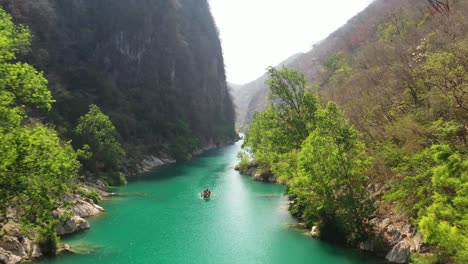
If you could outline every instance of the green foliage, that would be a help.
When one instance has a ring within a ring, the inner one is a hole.
[[[424,210],[420,210],[418,217],[418,225],[427,242],[436,244],[443,255],[452,256],[457,262],[462,263],[468,262],[468,161],[465,157],[454,151],[447,145],[436,145],[431,148],[435,165],[431,169],[433,175],[431,179],[431,184],[433,189],[430,201],[430,205]]]
[[[342,52],[336,52],[331,54],[323,64],[322,71],[329,75],[328,80],[330,87],[335,85],[343,82],[347,79],[352,75],[352,69],[350,63],[350,56],[345,53],[341,51]]]
[[[196,149],[210,145],[222,145],[232,142],[236,136],[234,128],[234,108],[226,86],[223,56],[217,30],[206,1],[200,2],[188,2],[182,5],[173,5],[170,0],[160,1],[156,4],[149,2],[142,2],[136,5],[126,1],[105,0],[97,1],[38,1],[20,0],[16,1],[2,1],[1,5],[14,16],[15,20],[28,25],[35,38],[27,53],[22,56],[52,77],[49,81],[57,101],[47,118],[65,135],[77,143],[72,132],[78,118],[87,113],[89,104],[96,104],[112,121],[120,135],[119,139],[129,156],[140,157],[148,154],[157,155],[166,154],[178,160],[187,160]],[[20,38],[26,30],[22,27],[9,35]],[[23,41],[10,43],[18,51],[23,50]],[[145,39],[149,42],[142,46],[141,39]],[[181,124],[188,127],[189,134]],[[154,33],[159,38],[151,38]],[[148,22],[147,17],[155,18]]]
[[[427,54],[424,62],[415,70],[415,74],[420,78],[420,84],[427,88],[431,97],[440,97],[448,100],[450,106],[464,111],[468,111],[468,99],[467,92],[468,72],[465,55],[447,51],[437,51]]]
[[[10,17],[0,8],[0,157],[0,208],[2,215],[6,206],[14,207],[18,213],[22,224],[26,226],[36,226],[36,241],[45,255],[52,255],[56,252],[58,240],[55,230],[56,221],[52,219],[51,213],[56,207],[61,198],[72,190],[80,165],[77,160],[77,156],[69,142],[62,141],[55,130],[42,124],[36,120],[28,117],[26,113],[35,110],[50,110],[53,100],[50,92],[47,88],[47,80],[31,66],[24,63],[16,62],[16,53],[25,48],[29,45],[29,33],[27,29],[13,24]]]
[[[400,174],[402,181],[395,181],[392,192],[386,193],[385,198],[389,201],[396,202],[398,210],[411,218],[415,218],[420,210],[425,209],[428,205],[428,200],[430,197],[432,192],[431,187],[431,179],[432,173],[430,169],[434,164],[432,157],[432,153],[430,149],[426,149],[414,155],[406,155],[400,151],[395,145],[387,147],[387,164],[391,166],[395,172]],[[397,156],[398,161],[388,162],[388,160],[392,160]],[[392,154],[392,150],[398,152]]]
[[[88,188],[81,187],[80,189],[79,187],[77,191],[80,196],[91,199],[94,203],[98,204],[101,200],[101,198],[99,194],[98,194],[96,190],[92,189],[88,189]]]
[[[248,168],[250,163],[249,154],[244,151],[241,151],[237,153],[237,158],[240,160],[238,165],[240,170],[244,170]]]
[[[59,237],[56,235],[55,226],[57,223],[54,221],[50,221],[37,228],[37,234],[36,241],[40,247],[43,254],[47,256],[54,255],[55,255],[57,250],[59,241]]]
[[[331,103],[323,110],[317,97],[309,92],[303,75],[295,70],[269,68],[271,77],[267,83],[271,89],[270,98],[273,102],[264,112],[255,114],[244,145],[258,163],[261,171],[270,171],[287,183],[287,191],[291,200],[290,212],[309,225],[320,224],[322,238],[352,244],[362,240],[366,233],[366,221],[373,211],[372,204],[366,191],[367,181],[366,173],[370,165],[370,158],[367,157],[364,144],[359,141],[357,132],[349,123],[335,104]]]
[[[0,11],[0,35],[2,36],[0,40],[0,61],[2,62],[14,60],[16,58],[16,54],[22,49],[30,45],[30,35],[28,30],[23,26],[18,26],[13,23],[10,15],[6,13],[2,8]]]
[[[172,130],[171,137],[170,135],[171,141],[177,142],[177,144],[174,144],[171,149],[170,152],[177,161],[186,161],[192,159],[192,153],[200,144],[199,139],[195,136],[187,123],[180,120],[175,123],[175,124],[170,126],[170,130]]]
[[[409,260],[409,263],[414,264],[435,264],[440,263],[436,255],[423,255],[415,253],[411,253]]]
[[[365,146],[359,141],[357,131],[351,127],[341,111],[339,111],[334,103],[329,103],[327,108],[317,113],[317,127],[304,142],[299,157],[299,177],[292,182],[291,188],[302,189],[300,199],[304,196],[307,201],[304,218],[309,218],[321,226],[321,236],[328,240],[345,241],[351,244],[361,241],[366,233],[366,222],[372,214],[372,206],[366,188],[368,180],[365,175],[370,166],[370,160],[367,156]]]
[[[435,145],[430,148],[425,149],[419,153],[405,159],[397,170],[405,173],[404,179],[396,182],[393,189],[385,196],[392,201],[396,201],[400,211],[409,212],[425,238],[426,242],[437,245],[439,258],[449,261],[453,257],[459,264],[468,261],[468,235],[467,231],[468,227],[468,163],[467,158],[447,145]]]
[[[75,130],[78,144],[82,146],[79,154],[85,169],[107,179],[113,184],[122,184],[121,174],[124,170],[124,163],[125,153],[120,144],[116,139],[118,134],[114,126],[108,116],[103,113],[97,105],[90,105],[89,112],[80,118],[77,126]]]
[[[70,191],[78,172],[80,165],[76,159],[76,154],[68,142],[63,142],[54,130],[27,116],[26,110],[38,109],[49,110],[53,101],[50,92],[47,88],[47,82],[41,73],[37,72],[32,66],[24,63],[16,62],[16,53],[25,48],[29,45],[29,33],[26,28],[14,25],[11,21],[11,17],[0,8],[0,151],[0,184],[2,191],[0,195],[0,205],[2,213],[5,206],[12,206],[23,212],[22,219],[25,223],[32,223],[42,225],[52,225],[50,212],[56,207],[56,201]]]
[[[400,9],[399,11],[393,12],[387,16],[386,22],[379,24],[377,28],[377,31],[381,39],[387,42],[393,41],[397,39],[403,38],[413,30],[416,25],[415,21],[409,18],[411,17],[406,10]]]
[[[244,144],[245,148],[254,155],[255,160],[259,162],[259,169],[265,172],[271,170],[282,180],[289,178],[292,171],[285,169],[290,163],[284,161],[296,155],[297,150],[299,150],[303,141],[307,138],[309,131],[314,128],[314,117],[315,113],[320,107],[317,97],[308,91],[307,83],[302,73],[296,70],[286,69],[278,70],[273,68],[269,68],[269,72],[271,77],[267,82],[271,90],[270,95],[271,100],[278,103],[270,105],[264,112],[255,114]]]

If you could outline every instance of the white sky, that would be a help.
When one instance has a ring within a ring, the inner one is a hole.
[[[239,84],[243,84],[254,80],[262,75],[268,66],[275,66],[293,54],[310,50],[314,43],[325,38],[331,33],[345,23],[352,17],[370,4],[373,0],[209,0],[212,12],[220,32],[227,73],[228,82]]]

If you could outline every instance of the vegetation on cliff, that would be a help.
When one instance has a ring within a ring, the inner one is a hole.
[[[17,54],[27,48],[30,43],[30,33],[25,27],[14,25],[10,16],[1,8],[0,10],[0,141],[0,218],[4,219],[7,208],[11,206],[16,213],[15,217],[24,224],[30,224],[34,226],[38,235],[37,239],[46,254],[55,252],[57,238],[55,234],[54,221],[51,214],[62,197],[71,191],[80,167],[76,154],[69,142],[62,141],[53,128],[28,115],[29,111],[34,108],[39,110],[50,111],[53,100],[50,92],[47,87],[47,82],[43,75],[30,65],[16,60]]]
[[[347,226],[357,220],[364,224],[373,211],[367,204],[366,185],[382,186],[378,192],[385,192],[382,198],[378,196],[376,215],[394,214],[407,219],[420,231],[426,242],[434,246],[432,251],[440,262],[467,263],[468,215],[466,211],[468,198],[467,143],[468,98],[467,31],[468,26],[465,13],[468,7],[465,1],[446,1],[448,9],[436,10],[424,3],[415,3],[403,0],[389,3],[377,1],[357,18],[351,21],[352,25],[331,35],[330,40],[336,40],[323,52],[328,39],[309,54],[317,56],[310,67],[299,62],[308,56],[299,58],[294,67],[302,69],[315,85],[305,91],[316,94],[322,104],[333,101],[344,110],[347,120],[342,116],[320,130],[324,114],[321,108],[309,120],[306,126],[301,122],[280,123],[278,115],[292,121],[296,115],[290,113],[282,115],[278,114],[287,104],[285,100],[274,100],[264,112],[255,114],[244,144],[261,165],[259,170],[269,170],[287,180],[288,192],[293,202],[290,211],[310,224],[329,223],[323,218],[317,218],[314,207],[330,214],[329,204],[322,204],[318,198],[308,198],[315,195],[321,199],[335,202],[357,189],[356,199],[362,207],[363,219],[353,217],[337,223],[336,232],[345,234],[345,241],[360,241],[362,237],[353,235],[354,229]],[[379,17],[372,13],[378,5],[387,5],[386,13]],[[296,82],[294,78],[282,83],[284,88],[294,91]],[[312,185],[314,181],[328,187],[322,192]],[[340,205],[353,206],[353,199],[345,199]],[[351,186],[339,183],[348,177],[342,175],[349,175]],[[308,131],[305,137],[297,131]],[[271,94],[275,93],[270,80]],[[348,214],[340,207],[339,213]],[[290,141],[291,136],[298,141]]]
[[[74,193],[100,200],[96,193],[79,187],[78,180],[99,180],[114,185],[125,183],[125,173],[136,173],[134,162],[142,161],[144,155],[165,153],[180,160],[189,159],[193,151],[204,147],[223,144],[234,140],[234,111],[226,85],[223,59],[217,32],[206,1],[164,1],[134,5],[124,1],[75,1],[67,2],[51,0],[28,1],[20,0],[0,2],[0,113],[0,225],[12,221],[23,225],[28,236],[39,244],[45,254],[55,252],[58,241],[55,228],[59,217],[67,217],[53,213],[59,207],[70,207],[63,199]]]
[[[76,141],[74,130],[80,116],[87,114],[89,105],[94,104],[107,114],[115,125],[119,139],[128,155],[134,163],[143,160],[145,155],[165,154],[182,161],[190,157],[191,153],[208,145],[224,144],[233,140],[235,136],[234,123],[234,110],[227,87],[222,52],[217,30],[210,12],[207,1],[169,0],[140,2],[136,4],[125,0],[79,1],[39,0],[1,0],[0,4],[11,14],[16,22],[29,26],[33,35],[31,51],[22,57],[43,72],[49,81],[49,86],[57,102],[47,118],[60,128],[61,133]],[[135,174],[136,164],[129,163],[130,172]]]

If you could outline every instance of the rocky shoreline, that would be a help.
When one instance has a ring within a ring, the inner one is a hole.
[[[270,172],[264,173],[257,173],[256,171],[259,165],[257,162],[250,162],[247,166],[243,167],[239,166],[238,164],[235,168],[236,171],[240,171],[238,172],[243,175],[247,175],[251,176],[253,180],[258,181],[269,183],[278,183],[278,177],[274,175]]]
[[[422,235],[410,224],[408,219],[394,214],[392,208],[382,208],[375,218],[371,219],[370,223],[373,227],[373,231],[370,238],[366,241],[359,244],[358,248],[363,251],[367,251],[384,258],[389,262],[394,263],[408,263],[409,259],[411,253],[418,253],[425,254],[430,252],[431,247],[425,243]],[[254,161],[245,166],[236,165],[235,169],[241,174],[251,176],[253,180],[269,183],[278,183],[278,178],[271,173],[257,173],[258,163]],[[384,192],[386,187],[375,184],[370,184],[367,189],[376,200],[380,200]],[[319,237],[320,231],[317,226],[308,227],[303,223],[299,223],[295,226],[299,228],[307,229],[311,237],[315,238]],[[391,205],[385,205],[388,207]]]
[[[176,160],[168,155],[163,153],[158,155],[146,155],[142,157],[140,162],[138,162],[136,166],[136,170],[137,174],[145,173],[150,171],[156,168],[164,165],[176,163]],[[240,139],[238,137],[232,141],[222,144],[216,144],[213,142],[208,143],[204,146],[200,148],[194,150],[191,155],[194,156],[202,154],[207,151],[218,148],[226,146],[235,142]]]
[[[17,212],[11,207],[7,213],[7,217],[3,223],[0,223],[0,264],[15,264],[42,258],[44,255],[39,245],[33,238],[35,235],[25,231],[18,222]],[[105,212],[104,208],[96,204],[92,199],[83,197],[77,194],[64,197],[63,202],[71,206],[66,208],[60,207],[52,212],[56,219],[60,219],[55,231],[58,236],[73,234],[90,228],[90,223],[85,219]],[[81,188],[89,190],[93,190],[97,192],[101,198],[116,196],[116,194],[107,192],[106,187],[102,182],[98,181],[97,183],[84,183]],[[61,244],[57,250],[57,254],[74,252],[68,244]]]

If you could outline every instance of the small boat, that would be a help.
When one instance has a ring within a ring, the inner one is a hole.
[[[201,197],[205,199],[206,199],[210,198],[211,194],[211,191],[209,189],[205,189],[201,194]]]

